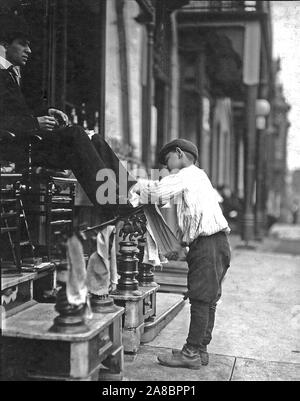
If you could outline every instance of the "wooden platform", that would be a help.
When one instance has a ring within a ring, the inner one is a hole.
[[[87,328],[86,332],[74,334],[57,333],[50,330],[57,315],[53,304],[37,304],[4,320],[2,329],[3,343],[3,374],[6,375],[6,380],[60,380],[67,381],[78,380],[82,381],[99,380],[100,373],[104,379],[106,373],[116,375],[119,380],[123,370],[123,351],[121,333],[122,316],[124,312],[123,308],[117,308],[116,312],[104,314],[96,314],[86,322]],[[102,361],[106,368],[101,373]]]
[[[36,277],[36,273],[32,272],[33,273],[23,273],[11,275],[6,275],[1,277],[1,290],[4,290],[14,286],[16,286],[22,283],[27,281],[32,280]]]
[[[1,278],[1,305],[6,313],[6,316],[10,316],[21,311],[21,310],[25,309],[36,302],[45,302],[43,295],[45,291],[50,291],[56,287],[56,272],[54,264],[50,263],[43,263],[30,271],[13,274],[3,274]]]
[[[116,305],[124,307],[125,311],[123,323],[123,333],[122,331],[123,344],[125,353],[136,354],[140,346],[142,336],[144,332],[145,323],[154,316],[156,315],[156,296],[159,286],[157,284],[147,287],[139,287],[139,289],[130,293],[124,293],[116,291],[110,294]]]

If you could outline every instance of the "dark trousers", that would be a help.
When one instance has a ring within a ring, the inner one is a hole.
[[[97,181],[96,178],[99,171],[103,169],[110,169],[115,172],[116,180],[111,177],[109,179],[111,185],[115,186],[118,196],[119,192],[119,168],[123,177],[127,177],[127,188],[129,189],[135,182],[122,165],[115,154],[104,139],[99,135],[94,135],[91,141],[81,126],[72,126],[49,133],[40,132],[43,138],[41,142],[34,143],[32,147],[32,159],[33,165],[54,169],[63,170],[68,169],[72,170],[79,183],[80,183],[91,202],[95,205],[99,205],[96,194],[99,187],[104,181]],[[28,157],[25,144],[22,139],[15,145],[10,145],[6,150],[9,160],[24,165]]]
[[[215,322],[215,315],[217,302],[220,298],[222,293],[222,282],[229,266],[231,257],[230,248],[227,236],[224,232],[220,232],[211,236],[199,237],[191,244],[187,259],[189,269],[188,274],[188,296],[190,300],[191,308],[191,315],[190,326],[187,341],[187,345],[196,349],[205,349],[207,345],[211,342],[213,329]]]

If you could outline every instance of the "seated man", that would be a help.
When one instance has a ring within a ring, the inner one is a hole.
[[[100,135],[94,135],[91,141],[81,126],[68,126],[68,118],[66,114],[54,108],[50,108],[42,113],[36,115],[28,106],[20,88],[20,68],[25,66],[31,54],[29,29],[23,18],[15,15],[1,15],[0,20],[0,129],[15,132],[16,140],[14,144],[5,146],[5,154],[11,161],[16,163],[20,166],[25,165],[28,156],[26,152],[26,139],[33,134],[40,136],[44,140],[33,144],[32,159],[34,165],[60,170],[71,169],[91,201],[95,205],[101,204],[101,197],[96,195],[102,180],[97,181],[97,174],[104,169],[110,169],[115,173],[109,179],[119,195],[119,174],[123,174],[123,177],[127,178],[127,189],[134,184],[134,180],[122,166],[115,154]],[[122,203],[117,195],[115,204],[123,204],[126,209],[128,191],[125,191]],[[102,183],[106,182],[103,178]]]

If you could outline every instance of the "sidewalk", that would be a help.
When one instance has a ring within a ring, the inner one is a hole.
[[[238,238],[233,239],[232,243],[233,253],[232,264],[223,286],[223,296],[218,308],[213,340],[210,346],[211,361],[209,366],[196,371],[163,367],[157,363],[157,355],[162,352],[171,352],[171,348],[180,348],[185,341],[189,323],[189,306],[187,302],[182,310],[176,317],[154,340],[141,348],[135,360],[131,362],[125,361],[125,378],[130,381],[135,380],[187,381],[191,380],[202,381],[257,380],[261,381],[278,380],[300,380],[300,295],[299,287],[300,279],[300,255],[291,255],[275,251],[281,243],[281,238],[271,238],[258,245],[256,250],[252,251],[236,249],[234,243],[238,243]],[[292,241],[299,240],[293,234]]]

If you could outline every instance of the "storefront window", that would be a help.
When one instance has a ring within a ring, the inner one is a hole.
[[[99,1],[91,0],[73,0],[68,2],[64,24],[66,24],[67,60],[65,94],[62,94],[66,109],[75,108],[78,113],[79,110],[79,120],[84,118],[81,113],[86,112],[86,118],[88,129],[94,129],[95,121],[99,112],[99,107],[101,92],[101,60],[102,56],[101,39],[101,10]],[[78,121],[82,124],[84,121]]]
[[[37,104],[47,106],[54,106],[65,110],[74,121],[91,129],[98,125],[103,106],[103,59],[105,52],[103,48],[103,24],[105,24],[105,1],[91,0],[28,0],[20,1],[15,9],[18,13],[23,15],[30,25],[32,32],[32,39],[31,43],[32,53],[31,59],[23,73],[23,90],[32,108]]]

